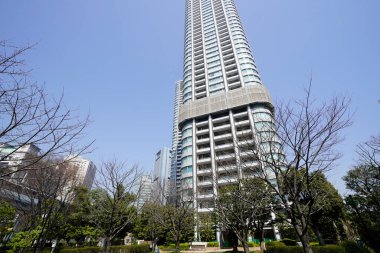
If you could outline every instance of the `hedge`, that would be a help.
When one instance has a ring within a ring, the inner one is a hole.
[[[295,240],[287,238],[285,238],[280,241],[282,242],[287,246],[297,246],[297,242]]]
[[[357,242],[353,241],[345,241],[341,243],[340,242],[340,246],[344,247],[345,249],[345,253],[374,253],[374,251],[372,249],[365,245],[361,247],[362,246],[359,246]]]
[[[266,243],[267,246],[280,247],[284,247],[286,246],[283,242],[279,241],[271,241]]]
[[[316,253],[374,253],[374,251],[366,246],[361,247],[355,242],[343,242],[339,245],[334,245],[316,246],[312,246],[313,252]],[[303,253],[303,248],[300,246],[289,246],[269,245],[268,244],[266,253]]]
[[[269,253],[303,253],[303,248],[299,246],[268,246],[266,252]],[[324,246],[313,246],[312,248],[314,253],[345,253],[345,248],[341,246],[335,245],[328,245]]]
[[[117,246],[111,246],[110,249],[110,253],[148,253],[151,251],[148,244],[143,244],[141,245],[137,245]],[[81,248],[72,248],[68,249],[68,248],[60,250],[61,253],[99,253],[102,249],[98,247],[83,247]]]
[[[174,251],[176,247],[175,244],[166,244],[168,245],[163,245],[159,246],[160,249],[166,251]],[[189,250],[189,243],[180,243],[179,248],[180,252],[181,251]]]
[[[207,247],[219,247],[219,242],[215,241],[213,242],[209,242],[207,243]]]

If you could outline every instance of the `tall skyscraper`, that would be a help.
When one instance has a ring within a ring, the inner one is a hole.
[[[262,83],[244,31],[233,0],[186,0],[185,38],[183,83],[181,88],[182,98],[178,119],[179,129],[181,133],[181,155],[180,159],[181,171],[181,185],[183,194],[192,198],[194,206],[198,212],[209,212],[213,207],[214,203],[213,199],[217,196],[219,187],[236,182],[245,175],[254,175],[254,169],[261,164],[252,154],[252,149],[244,148],[248,142],[252,147],[266,144],[258,141],[260,134],[266,131],[265,124],[273,122],[273,107],[269,93]],[[245,166],[239,166],[243,161]]]
[[[136,203],[137,209],[139,212],[144,205],[144,204],[152,200],[152,176],[150,175],[142,175],[141,177],[140,175],[139,182],[137,192],[137,198]]]
[[[155,160],[153,175],[153,200],[164,205],[170,193],[169,191],[170,185],[169,181],[170,177],[171,159],[171,151],[168,147],[163,147],[156,153]]]
[[[181,137],[181,133],[178,127],[178,119],[180,106],[182,103],[182,95],[181,88],[183,83],[182,80],[176,82],[175,92],[174,115],[173,122],[172,145],[172,155],[171,159],[170,178],[170,183],[174,186],[171,194],[174,198],[176,195],[178,190],[180,189],[181,163],[180,159],[181,155],[181,144],[182,140]],[[174,188],[176,189],[174,193]]]

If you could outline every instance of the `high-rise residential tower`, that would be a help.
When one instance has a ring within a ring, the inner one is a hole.
[[[178,127],[178,119],[180,106],[182,103],[182,94],[181,89],[183,82],[181,80],[176,82],[175,92],[174,111],[173,125],[172,142],[172,150],[171,148],[172,154],[171,160],[170,177],[170,181],[173,186],[171,194],[175,198],[177,191],[180,188],[181,164],[180,158],[181,154],[181,133]],[[174,188],[176,189],[174,193]]]
[[[182,98],[178,120],[181,137],[181,185],[183,194],[192,198],[194,206],[198,212],[208,212],[213,209],[215,195],[217,196],[219,187],[236,182],[245,175],[254,175],[255,167],[260,166],[260,162],[252,154],[252,149],[244,149],[247,143],[251,143],[250,147],[257,145],[266,146],[258,140],[258,136],[266,131],[265,124],[273,122],[273,106],[268,92],[262,83],[233,0],[186,0],[185,38],[183,83],[181,88]],[[236,166],[244,162],[245,166]]]

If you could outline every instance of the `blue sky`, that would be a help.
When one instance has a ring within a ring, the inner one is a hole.
[[[30,78],[45,85],[50,94],[57,96],[63,91],[65,95],[65,103],[83,116],[90,112],[93,122],[88,131],[88,139],[96,139],[96,150],[87,156],[99,164],[102,160],[116,158],[139,164],[148,172],[154,166],[154,156],[161,146],[170,146],[175,82],[182,77],[184,18],[184,0],[112,0],[64,0],[60,1],[42,0],[1,0],[0,5],[2,12],[0,19],[1,39],[5,39],[17,45],[39,43],[26,57],[27,66],[33,70]],[[287,101],[301,97],[303,88],[307,86],[311,75],[313,76],[313,95],[320,101],[335,95],[346,95],[351,96],[354,125],[345,131],[345,141],[338,148],[344,155],[328,178],[337,186],[341,193],[346,193],[341,178],[349,167],[355,163],[356,155],[354,151],[356,144],[380,132],[380,80],[377,74],[380,70],[380,17],[378,13],[380,2],[376,0],[359,1],[355,0],[323,0],[315,1],[293,0],[235,0],[263,81],[270,91],[274,101]]]

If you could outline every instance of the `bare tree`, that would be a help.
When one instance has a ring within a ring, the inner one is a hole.
[[[217,219],[218,226],[223,230],[232,230],[242,244],[244,249],[244,252],[249,253],[248,238],[249,234],[254,231],[256,236],[260,239],[260,242],[264,242],[264,226],[267,226],[271,220],[272,206],[274,202],[274,194],[270,193],[272,192],[260,178],[245,178],[237,181],[238,183],[227,185],[220,187],[218,194],[215,199],[215,206],[214,213]]]
[[[380,135],[376,135],[378,136],[372,136],[370,140],[358,145],[357,154],[358,152],[359,158],[359,163],[362,165],[366,166],[380,169]]]
[[[0,129],[0,163],[3,168],[0,172],[0,180],[18,177],[20,174],[25,176],[26,171],[32,169],[35,164],[45,157],[54,157],[56,161],[62,161],[56,157],[62,157],[75,156],[88,151],[92,142],[83,145],[82,139],[85,129],[89,123],[89,117],[82,119],[74,115],[74,112],[66,107],[63,102],[63,94],[57,99],[50,98],[47,93],[44,87],[30,81],[28,75],[29,71],[25,70],[25,64],[23,58],[24,54],[34,46],[16,47],[10,45],[4,41],[0,41],[0,116],[1,120]],[[39,149],[37,155],[24,157],[20,163],[20,157],[24,150],[28,145],[33,145]]]
[[[309,242],[309,231],[310,217],[315,208],[316,199],[321,197],[319,192],[313,186],[317,172],[325,173],[333,167],[335,161],[339,159],[342,155],[335,150],[337,145],[342,141],[341,132],[351,125],[351,116],[349,110],[350,99],[335,97],[325,103],[318,103],[311,98],[310,87],[306,92],[305,100],[297,100],[292,104],[280,104],[276,110],[276,116],[274,120],[269,110],[253,114],[256,134],[256,151],[255,155],[262,165],[255,169],[260,176],[275,193],[287,217],[294,228],[302,244],[305,253],[312,252]]]
[[[157,194],[151,194],[156,197],[144,207],[148,213],[152,223],[159,227],[163,230],[168,231],[169,236],[174,240],[176,247],[174,252],[179,252],[180,242],[184,240],[191,240],[194,230],[195,220],[194,218],[195,212],[192,204],[194,199],[191,191],[180,189],[174,201],[172,193],[177,190],[175,184],[171,184],[166,188],[162,186],[159,183],[155,189]]]
[[[136,194],[138,194],[138,180],[140,176],[139,166],[135,165],[128,167],[124,162],[110,161],[104,162],[98,172],[98,179],[96,183],[97,188],[92,193],[92,205],[93,221],[102,233],[105,239],[104,244],[104,251],[108,252],[112,240],[124,229],[136,219],[137,211],[135,206]]]
[[[359,155],[359,160],[357,165],[348,171],[346,176],[343,177],[347,188],[352,192],[345,199],[352,220],[362,240],[367,244],[373,248],[376,252],[380,252],[380,247],[378,241],[378,236],[380,232],[380,135],[373,137],[370,140],[359,145],[357,151]]]

